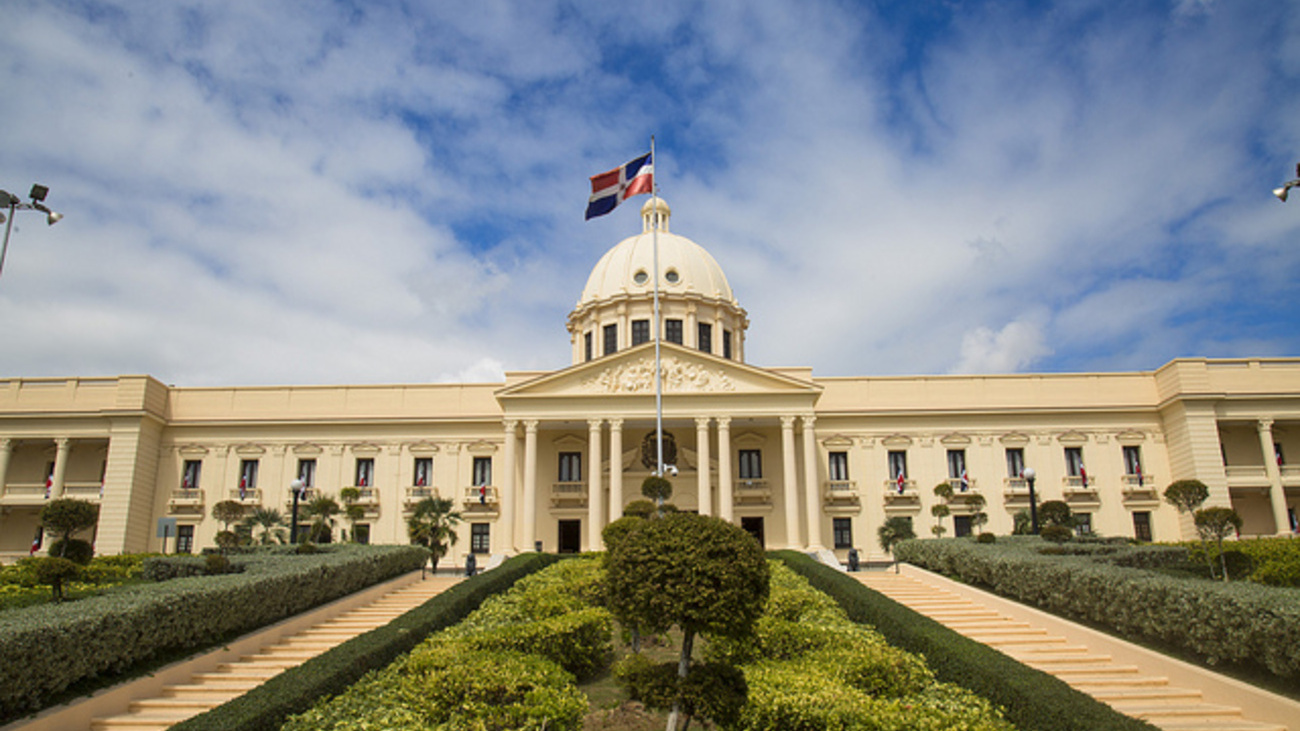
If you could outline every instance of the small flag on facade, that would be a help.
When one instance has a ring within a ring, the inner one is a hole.
[[[479,486],[479,500],[480,504],[486,504],[486,486]]]
[[[240,481],[239,488],[239,496],[240,500],[244,500],[246,497],[247,481],[247,477],[243,477]]]
[[[39,527],[38,527],[30,547],[29,556],[35,555],[39,551],[42,546],[43,534],[43,530]]]
[[[1140,463],[1136,463],[1135,466],[1135,473],[1137,485],[1140,486],[1143,484],[1143,480],[1142,467]]]
[[[617,168],[591,177],[592,192],[585,216],[586,220],[610,213],[622,201],[634,195],[652,193],[654,188],[652,154],[648,153]]]
[[[963,468],[960,478],[960,491],[965,492],[969,489],[970,483],[967,472]]]
[[[44,498],[48,500],[51,498],[53,480],[52,479],[52,474],[48,476],[45,483],[45,487]]]
[[[1079,469],[1079,474],[1081,482],[1081,486],[1085,489],[1088,485],[1088,478],[1086,470],[1084,466],[1081,463]]]
[[[897,476],[896,480],[898,493],[903,494],[905,490],[905,477],[902,471],[900,471]]]

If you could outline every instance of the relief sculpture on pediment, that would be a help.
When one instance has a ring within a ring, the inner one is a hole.
[[[663,391],[685,392],[734,391],[736,387],[728,375],[720,370],[712,371],[698,364],[680,361],[672,356],[661,360]],[[584,390],[609,393],[637,393],[654,391],[654,363],[650,358],[637,361],[610,366],[582,382]]]

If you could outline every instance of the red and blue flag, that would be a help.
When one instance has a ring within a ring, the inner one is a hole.
[[[585,216],[586,220],[610,213],[622,201],[634,195],[652,193],[654,187],[652,153],[647,153],[617,168],[591,177],[592,190]]]

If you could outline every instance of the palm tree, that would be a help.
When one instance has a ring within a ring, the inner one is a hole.
[[[913,539],[915,535],[910,518],[906,517],[895,516],[887,519],[885,523],[878,528],[878,535],[880,544],[887,554],[893,554],[893,547],[902,541]],[[900,572],[896,555],[894,559],[896,573]]]
[[[458,538],[455,528],[461,521],[461,515],[454,510],[454,503],[449,499],[434,497],[428,497],[416,504],[408,521],[408,534],[412,543],[425,546],[431,551],[433,568],[436,572],[438,562],[448,551]]]
[[[284,543],[287,537],[286,524],[286,519],[277,509],[260,507],[255,507],[251,515],[244,519],[244,525],[251,531],[257,528],[262,528],[259,543],[263,545],[270,545],[274,543]]]
[[[309,502],[305,510],[305,514],[313,519],[309,533],[309,540],[313,542],[325,542],[331,537],[334,526],[334,516],[342,511],[335,498],[322,494]]]

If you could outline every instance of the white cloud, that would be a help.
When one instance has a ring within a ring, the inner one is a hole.
[[[1026,370],[1052,351],[1045,343],[1044,333],[1038,324],[1023,320],[1008,323],[997,332],[985,327],[978,327],[963,334],[961,342],[960,359],[953,369],[954,373],[1000,373]]]

